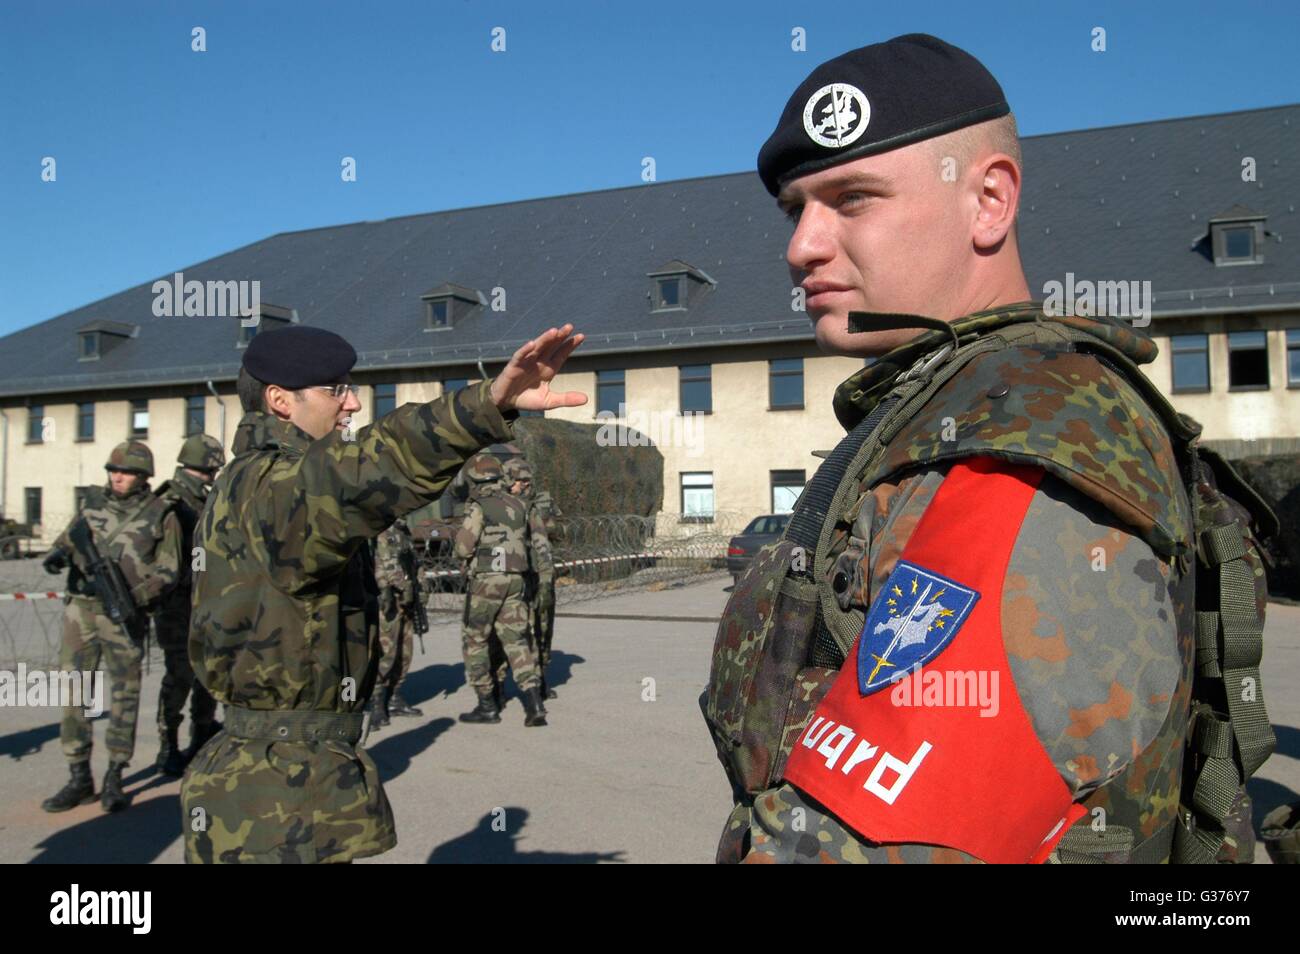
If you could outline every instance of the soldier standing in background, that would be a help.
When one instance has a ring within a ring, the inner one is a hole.
[[[60,535],[42,563],[48,572],[57,573],[69,566],[60,659],[61,671],[93,672],[104,665],[111,681],[110,721],[106,738],[110,764],[103,783],[101,803],[104,810],[113,813],[130,805],[122,787],[122,773],[134,751],[142,662],[148,629],[146,609],[176,583],[180,565],[181,529],[177,516],[149,489],[148,480],[154,473],[152,454],[145,444],[133,441],[117,445],[107,461],[108,487],[91,489],[80,511]],[[48,812],[62,812],[95,799],[90,767],[94,729],[80,706],[65,706],[60,731],[63,752],[70,765],[70,781],[41,805]],[[92,552],[104,561],[95,573]]]
[[[504,467],[507,482],[511,483],[511,492],[527,504],[530,547],[529,552],[531,571],[529,599],[531,641],[537,660],[539,679],[539,690],[543,700],[556,698],[556,693],[547,685],[546,668],[549,661],[554,613],[555,585],[555,569],[550,534],[555,520],[547,521],[540,495],[534,495],[532,470],[525,458],[517,457],[507,461]],[[545,499],[549,506],[549,493]]]
[[[461,721],[473,723],[497,723],[500,719],[488,644],[494,632],[501,640],[526,710],[525,726],[546,726],[546,714],[540,693],[536,661],[528,640],[529,618],[526,589],[529,569],[527,504],[506,490],[502,465],[494,456],[478,455],[465,470],[473,488],[463,526],[456,536],[455,552],[467,565],[468,581],[463,631],[463,646],[467,683],[474,689],[478,702],[475,709],[460,716]]]
[[[221,728],[216,722],[216,702],[203,686],[195,680],[188,653],[189,626],[192,607],[192,553],[195,527],[216,475],[226,461],[221,442],[205,434],[195,434],[186,439],[178,456],[178,465],[172,478],[158,488],[157,493],[177,515],[181,527],[182,542],[177,585],[165,596],[155,618],[155,631],[165,659],[165,671],[160,690],[157,716],[160,744],[156,767],[163,775],[179,777],[190,759]],[[186,696],[190,696],[190,746],[181,753],[178,736]]]
[[[539,665],[543,698],[556,698],[556,691],[548,685],[546,675],[546,668],[551,657],[556,606],[555,591],[555,579],[558,568],[555,563],[556,546],[558,538],[558,520],[564,515],[549,493],[542,487],[534,490],[534,507],[546,532],[552,564],[552,571],[547,580],[543,580],[539,589],[537,624],[537,640],[539,647]]]
[[[406,702],[399,692],[409,670],[412,655],[415,624],[415,590],[418,582],[410,576],[410,569],[418,572],[411,532],[405,520],[399,519],[375,540],[376,580],[380,588],[380,642],[382,651],[378,681],[372,699],[371,728],[389,724],[389,716],[421,716],[422,711]]]
[[[567,324],[519,347],[499,376],[421,404],[408,404],[353,432],[350,419],[361,407],[349,378],[357,353],[343,338],[324,329],[301,327],[258,333],[245,350],[238,388],[244,412],[232,449],[233,459],[218,478],[195,535],[206,556],[204,572],[197,573],[189,652],[197,677],[225,707],[225,725],[188,766],[181,787],[181,814],[187,862],[344,862],[385,852],[397,843],[393,816],[374,762],[358,743],[379,667],[378,594],[368,541],[394,521],[438,497],[468,457],[486,445],[509,438],[517,411],[582,405],[585,394],[551,391],[549,383],[582,338]]]

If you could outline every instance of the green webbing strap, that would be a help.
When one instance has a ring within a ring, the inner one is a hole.
[[[1058,862],[1064,864],[1106,864],[1105,855],[1121,852],[1127,853],[1126,864],[1162,864],[1170,857],[1175,830],[1175,820],[1171,820],[1146,839],[1134,845],[1134,832],[1126,826],[1109,825],[1100,832],[1092,830],[1090,823],[1079,823],[1069,829],[1058,844],[1056,851]]]
[[[1223,677],[1219,664],[1219,655],[1218,636],[1219,616],[1217,612],[1205,612],[1197,611],[1196,616],[1196,672],[1199,677],[1217,679]]]
[[[1231,724],[1239,749],[1244,780],[1250,778],[1276,748],[1276,741],[1265,709],[1259,667],[1262,656],[1262,622],[1257,607],[1253,571],[1245,559],[1247,551],[1240,526],[1235,524],[1208,528],[1203,534],[1207,552],[1213,561],[1220,564],[1219,622],[1223,635],[1221,668]]]

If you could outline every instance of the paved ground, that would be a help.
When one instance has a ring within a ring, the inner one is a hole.
[[[473,706],[459,659],[459,638],[452,618],[437,617],[408,682],[408,698],[425,710],[422,718],[398,721],[370,738],[369,748],[380,768],[398,821],[399,845],[373,862],[487,861],[510,862],[709,862],[731,800],[698,709],[716,624],[697,620],[717,616],[726,602],[729,578],[715,574],[688,585],[630,593],[576,605],[557,620],[555,682],[561,697],[550,704],[551,726],[525,730],[518,701],[512,701],[500,726],[463,725],[454,718]],[[136,805],[122,815],[105,816],[96,803],[58,816],[43,813],[38,803],[61,784],[66,771],[58,746],[56,713],[47,709],[0,708],[0,862],[180,862],[178,783],[154,776],[150,767],[158,744],[152,716],[162,669],[155,665],[146,680],[137,756],[128,774]],[[1252,784],[1257,820],[1274,805],[1300,798],[1300,606],[1270,605],[1265,684],[1280,748]],[[101,776],[105,760],[100,726],[94,769]],[[654,701],[642,701],[647,679],[653,679]],[[506,831],[493,830],[500,809],[505,813]]]

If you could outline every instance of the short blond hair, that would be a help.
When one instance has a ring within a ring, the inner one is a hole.
[[[1022,156],[1016,122],[1013,113],[1006,116],[969,126],[930,140],[932,154],[939,159],[954,158],[959,169],[964,170],[987,155],[1002,153],[1011,157],[1019,168],[1023,169]]]

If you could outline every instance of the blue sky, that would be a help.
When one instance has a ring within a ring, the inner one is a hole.
[[[977,55],[999,78],[1025,135],[1300,102],[1294,63],[1300,4],[1180,2],[837,3],[747,2],[363,2],[91,2],[3,0],[0,17],[0,335],[10,332],[275,233],[347,222],[638,184],[643,156],[654,156],[660,181],[748,170],[792,90],[817,64],[849,49],[907,32],[931,32]],[[357,182],[341,181],[342,157],[356,158]],[[191,50],[191,30],[205,28],[207,52]],[[42,159],[55,158],[57,181],[41,181]],[[807,52],[791,50],[793,28],[806,30]],[[1091,50],[1092,29],[1106,29],[1106,52]],[[505,52],[491,51],[494,27],[505,28]]]

